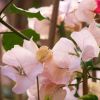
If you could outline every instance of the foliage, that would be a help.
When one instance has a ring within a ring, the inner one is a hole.
[[[13,4],[13,5],[10,6],[8,10],[8,12],[18,14],[23,14],[25,16],[29,18],[38,18],[36,19],[41,20],[45,19],[41,14],[40,12],[33,13],[18,7],[17,6]]]
[[[4,32],[3,39],[3,46],[5,50],[9,50],[15,46],[13,45],[22,45],[23,43],[23,39],[17,35],[13,32]],[[35,30],[29,29],[25,29],[27,30],[23,30],[22,33],[26,35],[28,37],[33,39],[33,41],[38,41],[40,38],[39,34],[34,31]]]

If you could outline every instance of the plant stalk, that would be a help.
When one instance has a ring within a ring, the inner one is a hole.
[[[40,100],[40,96],[39,89],[39,80],[38,75],[36,79],[37,81],[37,94],[38,100]]]
[[[83,68],[83,95],[89,94],[88,93],[88,74],[87,76],[88,71],[85,65]]]
[[[61,0],[54,0],[53,12],[52,13],[51,21],[49,35],[49,46],[51,49],[54,45],[56,32],[57,20],[58,16],[59,2]]]

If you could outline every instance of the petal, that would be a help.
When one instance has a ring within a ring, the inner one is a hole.
[[[93,49],[93,51],[92,50],[90,54],[91,54],[90,56],[91,56],[91,60],[93,57],[98,57],[98,54],[99,54],[99,48],[96,42],[96,41],[92,35],[87,29],[82,29],[80,32],[74,32],[71,34],[71,36],[80,48],[82,50],[83,54],[85,54],[84,58],[85,58],[85,56],[87,56],[86,54],[88,54],[89,51],[91,47]],[[88,58],[86,57],[88,59]],[[90,57],[89,58],[90,59]],[[82,55],[83,56],[83,55]],[[85,60],[85,59],[84,60]]]
[[[51,6],[47,6],[38,8],[38,9],[43,16],[49,18],[50,18],[52,13],[53,5],[49,5]]]
[[[35,84],[36,78],[39,74],[43,72],[43,68],[40,63],[39,65],[32,69],[32,72],[26,76],[17,76],[16,84],[14,88],[13,87],[13,91],[19,94],[24,92],[28,89]]]
[[[37,84],[35,82],[35,85],[31,86],[27,91],[28,99],[31,100],[35,100],[30,98],[35,98],[35,97],[37,94]]]
[[[37,64],[32,70],[30,74],[28,74],[29,79],[33,80],[35,78],[43,72],[43,65],[41,64]]]
[[[46,19],[45,19],[41,21],[37,20],[35,20],[34,26],[34,30],[38,33],[40,34],[40,38],[43,39],[47,39],[48,37],[49,31],[50,21]]]
[[[27,49],[34,54],[36,54],[36,53],[38,49],[38,48],[34,41],[32,41],[32,38],[30,41],[24,40],[23,47]]]
[[[34,18],[28,18],[28,27],[32,29],[34,29],[34,25],[36,20],[38,19]]]
[[[66,91],[62,89],[64,88],[60,87],[63,85],[57,85],[51,82],[47,84],[43,84],[40,89],[40,96],[41,100],[45,100],[45,97],[48,96],[50,98],[52,98],[52,100],[64,100],[66,93]]]
[[[73,95],[75,94],[75,90],[73,90],[71,91],[67,86],[66,89],[65,89],[67,93],[65,99],[66,100],[79,100]]]
[[[80,22],[75,15],[75,12],[72,12],[70,13],[65,16],[65,21],[64,19],[66,28],[68,28],[76,30],[80,30],[82,26]]]
[[[68,1],[60,1],[59,8],[59,12],[62,13],[68,13],[71,5],[71,0],[66,0]],[[66,10],[65,11],[65,9],[66,9]]]
[[[93,47],[89,46],[88,46],[83,50],[82,55],[82,60],[84,61],[88,61],[95,57],[95,51]]]
[[[66,13],[71,12],[78,8],[79,0],[63,0],[65,1],[60,1],[59,10],[60,13],[63,13],[68,14]],[[65,11],[65,9],[66,9],[66,10]]]
[[[49,60],[48,61],[44,63],[44,72],[43,73],[44,77],[45,77],[51,81],[52,82],[58,84],[68,84],[68,83],[70,79],[71,73],[67,70],[69,69],[60,68],[57,66],[53,60],[53,59]]]
[[[1,71],[2,75],[3,75],[13,80],[14,81],[16,81],[16,77],[18,73],[17,72],[14,68],[15,67],[7,66],[3,66],[2,68],[1,66]]]
[[[95,38],[99,46],[100,46],[100,27],[99,29],[96,25],[96,22],[92,22],[89,27],[89,30]]]
[[[94,21],[95,13],[93,13],[93,12],[88,10],[82,11],[79,9],[77,11],[76,9],[75,15],[77,19],[81,22],[85,22],[89,24],[93,21]]]
[[[29,28],[34,29],[39,35],[40,33],[40,38],[43,39],[47,39],[48,38],[49,30],[50,21],[46,19],[45,19],[41,21],[38,20],[34,18],[32,19],[28,19],[28,24]]]
[[[20,67],[18,66],[23,67],[24,70],[26,74],[29,74],[32,70],[35,66],[36,67],[39,62],[36,60],[36,58],[33,53],[24,48],[23,48],[19,46],[15,46],[14,48],[7,52],[3,55],[3,62],[6,64],[13,66]]]
[[[78,57],[74,55],[70,55],[70,53],[76,54],[74,49],[75,47],[73,43],[71,42],[73,41],[71,41],[66,38],[61,38],[55,45],[52,51],[53,51],[53,58],[56,64],[61,68],[68,68],[69,69],[73,66],[71,66],[73,62],[77,62],[75,61],[79,58]]]
[[[32,86],[35,82],[35,80],[30,80],[28,77],[24,76],[17,76],[16,84],[13,88],[12,90],[16,93],[18,94],[22,94],[22,93],[26,92],[26,90]]]
[[[79,21],[90,23],[92,22],[95,16],[95,13],[93,12],[97,5],[96,4],[95,0],[82,0],[82,1],[79,5],[78,9],[76,10],[75,15]]]

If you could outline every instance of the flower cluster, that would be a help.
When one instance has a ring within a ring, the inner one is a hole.
[[[62,21],[63,23],[63,20],[65,25],[64,25],[67,30],[69,29],[71,31],[79,31],[82,27],[82,23],[84,22],[88,24],[89,24],[93,22],[95,17],[98,12],[99,15],[100,11],[100,3],[99,5],[100,1],[98,0],[63,0],[65,1],[60,1],[59,7],[59,11],[57,23],[59,25]],[[41,38],[42,39],[46,39],[48,38],[49,30],[50,22],[52,13],[53,5],[50,5],[50,6],[38,8],[39,9],[33,8],[29,9],[30,12],[36,12],[40,11],[43,16],[47,18],[48,19],[45,19],[41,21],[38,20],[34,18],[32,19],[29,18],[28,20],[29,28],[31,28],[35,30],[36,32],[40,34]]]
[[[34,87],[36,80],[38,76],[40,80],[40,96],[41,100],[45,100],[47,97],[47,100],[51,99],[52,97],[52,100],[77,100],[74,96],[73,98],[74,91],[70,91],[70,90],[67,85],[73,81],[73,75],[75,71],[81,71],[81,63],[83,62],[87,62],[93,59],[94,58],[99,56],[100,48],[99,50],[100,42],[100,30],[98,26],[97,28],[97,23],[94,19],[96,15],[96,13],[100,13],[100,0],[80,0],[82,1],[74,0],[66,0],[64,1],[60,1],[59,9],[59,13],[57,23],[59,26],[63,21],[64,23],[64,27],[66,30],[70,30],[72,32],[70,38],[61,37],[57,42],[52,49],[46,46],[41,46],[40,49],[32,39],[28,40],[24,40],[23,45],[24,46],[15,45],[12,49],[8,51],[4,54],[2,60],[4,64],[5,62],[5,66],[3,66],[1,70],[2,74],[8,77],[16,82],[15,87],[14,85],[13,90],[14,92],[19,94],[23,93],[27,91],[28,97],[29,95],[29,100],[36,100],[38,95],[34,92],[36,87]],[[52,5],[48,7],[42,7],[37,9],[32,7],[29,11],[36,12],[40,11],[42,15],[48,18],[41,21],[38,20],[34,18],[35,19],[29,19],[29,27],[30,27],[36,30],[41,36],[41,38],[45,38],[45,34],[47,39],[48,37],[49,29],[52,11],[53,6]],[[68,94],[69,96],[71,92],[72,98],[69,99]],[[87,26],[83,28],[83,24],[84,22]]]

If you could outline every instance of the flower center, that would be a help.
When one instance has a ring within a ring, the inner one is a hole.
[[[36,54],[38,61],[40,61],[42,63],[47,60],[51,58],[52,56],[52,52],[47,46],[44,46],[40,47],[40,48],[37,52],[37,56]]]
[[[19,66],[18,67],[14,68],[18,71],[19,75],[26,76],[26,74],[23,68]]]

